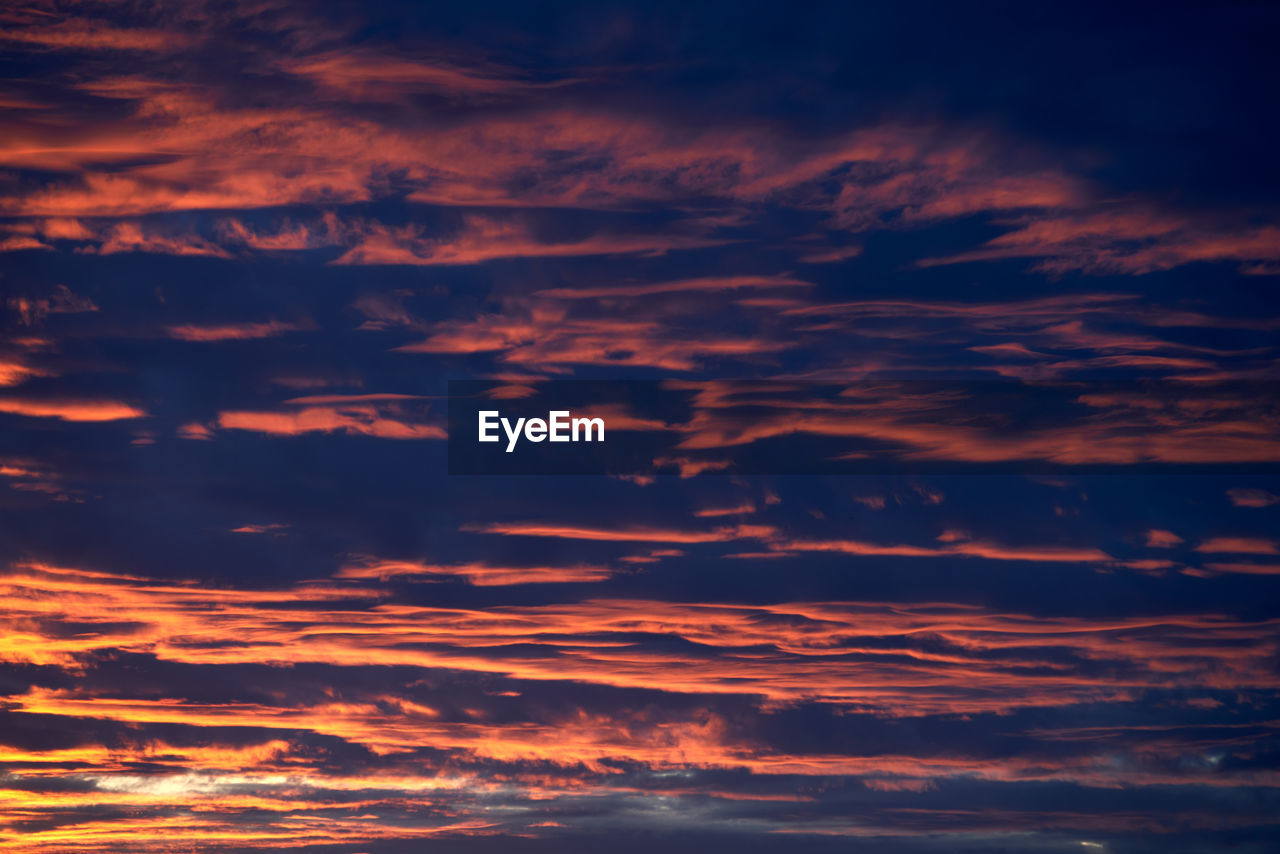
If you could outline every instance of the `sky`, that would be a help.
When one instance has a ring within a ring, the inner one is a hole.
[[[36,852],[706,852],[1272,852],[1280,827],[1280,410],[1276,396],[1280,219],[1275,5],[1264,3],[348,3],[194,0],[190,2],[12,2],[0,16],[0,851]],[[450,463],[449,381],[477,380],[512,408],[575,380],[630,458],[587,473],[466,474]],[[646,410],[634,389],[675,396],[679,406]]]

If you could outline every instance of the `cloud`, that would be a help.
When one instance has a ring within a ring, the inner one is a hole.
[[[604,581],[613,575],[612,570],[603,567],[585,566],[533,566],[525,567],[493,566],[482,563],[472,563],[448,565],[436,565],[417,562],[379,560],[371,559],[343,567],[335,576],[341,578],[388,580],[392,578],[430,581],[438,579],[457,578],[479,587],[504,586],[525,584],[568,583],[584,583]]]
[[[207,425],[197,422],[192,422],[179,426],[177,429],[178,436],[183,439],[208,441],[214,438],[213,429]]]
[[[761,336],[703,333],[694,337],[683,332],[677,322],[665,317],[637,313],[627,317],[608,317],[591,314],[577,316],[558,301],[533,301],[516,304],[503,314],[484,314],[471,319],[446,320],[432,325],[427,338],[395,348],[400,353],[497,353],[503,363],[531,370],[555,369],[570,365],[605,365],[617,368],[630,366],[655,367],[676,371],[692,371],[708,361],[720,359],[752,359],[790,348],[788,343]]]
[[[1043,546],[1008,546],[980,540],[952,542],[939,546],[885,545],[853,540],[796,540],[784,539],[771,543],[771,548],[786,552],[830,552],[866,556],[893,557],[916,557],[923,558],[952,556],[975,557],[991,560],[1009,560],[1013,561],[1087,563],[1112,560],[1111,556],[1097,548],[1047,545]]]
[[[231,533],[256,534],[266,534],[264,533],[281,534],[291,526],[284,523],[266,523],[264,524],[247,524],[231,529]]]
[[[599,528],[529,522],[523,523],[492,523],[473,526],[465,529],[479,532],[515,536],[546,537],[597,541],[650,542],[684,544],[723,542],[741,539],[757,539],[771,536],[776,531],[771,526],[749,525],[725,526],[711,530],[697,531],[651,528]]]
[[[863,440],[840,459],[864,459],[873,454],[884,460],[993,462],[1040,461],[1065,465],[1131,465],[1149,462],[1163,463],[1273,461],[1280,457],[1280,448],[1265,425],[1266,418],[1251,395],[1204,386],[1172,386],[1150,390],[1121,388],[1070,393],[1061,401],[1072,405],[1053,420],[1009,430],[1008,418],[1013,414],[985,401],[981,384],[929,385],[887,381],[850,384],[836,397],[816,395],[809,386],[719,383],[667,384],[696,391],[691,418],[675,427],[684,434],[676,447],[688,450],[726,449],[798,434]]]
[[[31,366],[22,361],[0,358],[0,386],[11,386],[20,384],[31,377],[46,376],[52,374],[48,370]]]
[[[25,398],[0,398],[0,412],[39,418],[52,418],[73,422],[104,422],[145,417],[148,413],[135,407],[118,401],[104,400],[40,400]]]
[[[253,72],[275,83],[251,106],[223,96],[205,81],[96,74],[78,84],[81,91],[127,108],[109,115],[68,113],[62,123],[22,121],[0,157],[8,166],[56,171],[57,180],[0,197],[0,211],[19,218],[127,216],[193,210],[244,210],[292,205],[342,205],[396,197],[430,205],[631,210],[656,203],[688,206],[714,200],[728,212],[710,215],[706,222],[747,222],[762,203],[826,215],[828,227],[850,231],[917,228],[942,221],[985,215],[1009,229],[980,247],[921,262],[924,266],[1012,258],[1037,258],[1040,271],[1143,274],[1203,261],[1235,261],[1245,272],[1266,273],[1280,260],[1280,231],[1244,210],[1201,214],[1137,200],[1116,202],[1086,177],[1067,173],[1025,143],[943,125],[886,123],[801,138],[781,126],[752,122],[696,128],[655,111],[630,115],[545,97],[573,80],[532,80],[493,65],[399,56],[370,49],[325,49],[251,59]],[[453,240],[414,224],[368,224],[335,261],[341,264],[462,265],[504,258],[648,254],[723,244],[725,239],[683,233],[599,235],[561,242],[535,239],[511,225],[477,213],[473,226]],[[171,52],[187,43],[185,32],[90,27],[79,23],[19,29],[17,38],[67,47],[76,44]],[[226,257],[226,248],[196,235],[143,235],[136,224],[122,223],[100,251],[142,251]],[[272,252],[331,245],[332,234],[294,223],[275,235],[262,235],[232,217],[220,236],[228,242]],[[475,110],[432,122],[416,109],[381,115],[366,108],[376,102],[401,103],[423,95],[471,103],[500,101],[521,104],[521,109]],[[848,259],[856,249],[803,247],[796,260],[813,263]],[[304,98],[296,94],[299,79],[315,86]]]
[[[582,299],[639,297],[670,293],[737,290],[742,289],[768,289],[812,286],[811,283],[786,276],[730,276],[726,277],[711,277],[632,285],[619,285],[597,288],[560,288],[537,291],[533,296],[562,299]]]
[[[239,590],[157,582],[36,564],[13,569],[0,583],[10,619],[70,620],[87,627],[76,635],[17,635],[9,649],[14,660],[69,663],[92,649],[142,650],[168,661],[206,664],[323,662],[334,666],[405,665],[497,673],[538,681],[576,681],[698,695],[748,693],[785,700],[810,699],[908,716],[1082,702],[1122,697],[1144,686],[1174,685],[1231,690],[1270,684],[1268,664],[1274,621],[1247,621],[1191,614],[1093,620],[1007,614],[956,604],[797,602],[763,606],[617,599],[474,610],[388,603],[385,591],[361,585],[376,579],[372,569],[357,579],[313,582],[285,589]],[[144,708],[162,720],[231,721],[255,716],[267,726],[357,727],[349,734],[406,744],[394,721],[354,709],[331,716],[267,719],[258,711],[234,707],[124,701],[118,712],[101,702],[97,713],[142,722]],[[29,711],[85,714],[93,704],[46,692],[23,701]],[[703,648],[634,646],[643,635],[683,639]],[[236,644],[224,643],[233,625]]]
[[[90,250],[105,255],[127,252],[140,252],[186,256],[197,256],[229,258],[230,254],[220,247],[194,235],[167,235],[149,232],[137,223],[119,223],[110,230],[96,249]]]
[[[285,72],[308,79],[328,95],[360,102],[372,100],[398,101],[416,94],[430,94],[469,99],[499,96],[510,96],[528,92],[544,85],[515,79],[511,70],[499,68],[480,68],[391,56],[381,53],[344,50],[282,60],[278,66]]]
[[[1095,315],[1119,312],[1136,299],[1136,295],[1120,293],[1083,293],[1064,296],[1060,295],[996,302],[933,301],[908,299],[876,300],[861,300],[837,303],[818,303],[793,309],[785,313],[796,316],[835,315],[864,318],[953,318],[967,321],[984,330],[1017,328],[1022,325],[1040,323],[1060,323],[1084,315]]]
[[[227,430],[240,430],[280,436],[294,436],[310,433],[342,432],[347,434],[396,439],[443,439],[447,436],[443,427],[407,419],[396,413],[396,407],[373,404],[350,403],[328,406],[303,406],[295,410],[271,411],[230,410],[218,412],[217,427]]]
[[[1254,562],[1209,562],[1204,565],[1204,569],[1214,572],[1219,572],[1255,575],[1280,575],[1280,563],[1267,564]]]
[[[813,250],[799,256],[797,260],[802,263],[813,264],[836,263],[860,256],[863,250],[858,246],[846,246],[823,250]]]
[[[1271,728],[1252,723],[1118,726],[1106,715],[1063,726],[1062,707],[1119,709],[1145,692],[1172,689],[1185,699],[1203,701],[1271,685],[1275,622],[1190,613],[1100,618],[1028,615],[950,603],[796,601],[761,605],[623,598],[477,608],[436,607],[393,598],[382,583],[471,566],[368,560],[324,580],[248,590],[39,564],[19,564],[0,574],[8,662],[67,668],[76,678],[9,691],[3,756],[21,771],[1,781],[12,809],[48,819],[23,840],[59,847],[59,828],[93,829],[92,843],[182,839],[194,847],[307,841],[357,844],[498,827],[511,834],[550,821],[576,827],[583,805],[613,818],[659,799],[666,814],[733,822],[735,813],[708,812],[713,803],[741,804],[769,828],[821,831],[822,816],[850,808],[835,789],[923,795],[982,780],[986,799],[1006,796],[999,784],[1051,783],[1076,798],[1081,787],[1107,798],[1194,785],[1197,799],[1278,783],[1273,770],[1248,764],[1187,762],[1187,754],[1228,747],[1238,757],[1260,756]],[[921,735],[949,740],[946,749],[921,748]],[[1019,813],[992,820],[996,829],[1029,818]],[[39,725],[39,742],[23,741],[28,725]],[[731,705],[743,696],[763,705]]]
[[[1195,547],[1195,551],[1210,553],[1230,553],[1268,555],[1280,554],[1280,543],[1269,539],[1256,537],[1214,537],[1202,542]]]
[[[1228,496],[1234,506],[1243,507],[1266,507],[1280,502],[1280,497],[1264,490],[1251,488],[1235,488],[1227,491]]]
[[[50,314],[69,314],[89,312],[96,312],[98,308],[91,299],[74,293],[64,285],[56,285],[48,294],[38,297],[18,296],[10,297],[7,302],[9,308],[17,313],[20,321],[23,325],[30,326],[38,323]]]
[[[54,248],[36,238],[24,235],[14,235],[0,240],[0,252],[6,252],[30,250],[49,250]]]
[[[750,502],[740,504],[731,506],[711,507],[701,509],[694,511],[694,516],[702,518],[749,514],[755,512],[755,508],[754,504]]]
[[[170,337],[181,340],[197,342],[213,342],[231,340],[252,340],[273,337],[292,331],[297,331],[305,327],[297,324],[275,321],[214,325],[185,324],[166,327]]]
[[[1144,195],[1128,154],[1037,142],[990,112],[963,124],[964,103],[931,112],[893,98],[892,115],[948,116],[909,123],[828,86],[823,55],[751,55],[779,88],[746,86],[722,49],[742,47],[717,16],[682,10],[675,43],[626,15],[527,16],[520,33],[451,12],[421,18],[261,0],[220,3],[37,5],[0,10],[3,41],[17,57],[0,149],[4,305],[17,332],[0,343],[0,411],[14,429],[0,457],[6,561],[0,568],[0,847],[39,853],[293,848],[361,851],[619,848],[841,848],[857,835],[890,854],[1080,843],[1202,851],[1228,841],[1265,849],[1273,823],[1277,625],[1265,606],[1280,550],[1266,524],[1274,488],[1231,488],[1226,476],[1147,489],[1134,478],[982,479],[879,479],[600,478],[554,496],[537,479],[438,479],[426,465],[443,447],[382,441],[444,438],[439,378],[487,375],[503,400],[525,400],[545,377],[647,376],[688,382],[689,420],[597,406],[611,424],[686,445],[654,454],[662,471],[689,477],[789,443],[839,454],[888,447],[908,461],[1097,463],[1275,461],[1278,445],[1263,403],[1206,382],[1177,402],[1089,381],[1110,377],[1270,377],[1277,351],[1267,299],[1232,276],[1277,272],[1275,211],[1248,209],[1218,185],[1212,210],[1192,191]],[[1080,381],[1079,394],[1022,422],[920,395],[896,380],[920,375]],[[703,376],[774,378],[750,400]],[[1205,271],[1223,274],[1213,293],[1195,287]]]
[[[451,237],[430,237],[421,226],[411,224],[398,227],[371,223],[354,245],[332,263],[340,265],[468,265],[513,258],[566,257],[602,255],[660,255],[673,250],[701,248],[720,245],[726,241],[691,235],[600,235],[563,242],[545,242],[535,239],[527,228],[517,223],[470,215],[461,232]]]
[[[192,41],[185,35],[168,29],[114,27],[104,22],[72,19],[49,25],[7,29],[0,35],[0,39],[38,47],[65,50],[92,51],[127,51],[170,53],[186,49]]]
[[[332,245],[342,238],[343,227],[334,214],[326,214],[317,224],[295,223],[286,221],[276,233],[263,233],[255,231],[238,219],[232,218],[221,221],[217,230],[221,238],[227,242],[243,245],[256,250],[273,252],[288,251],[298,251]]]
[[[1146,546],[1153,548],[1172,548],[1184,542],[1183,538],[1167,530],[1155,529],[1149,529],[1146,533]]]
[[[1091,211],[1072,215],[1032,219],[987,242],[983,248],[947,257],[922,260],[919,264],[925,266],[1015,258],[1040,258],[1035,269],[1051,273],[1075,271],[1098,274],[1147,274],[1192,263],[1231,261],[1251,268],[1280,259],[1280,229],[1272,226],[1217,225],[1177,214],[1166,213],[1140,207],[1124,209]]]

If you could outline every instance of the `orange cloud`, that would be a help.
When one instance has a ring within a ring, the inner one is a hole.
[[[830,552],[868,556],[924,557],[958,556],[978,557],[990,560],[1084,563],[1112,560],[1111,556],[1095,548],[1047,546],[1012,547],[984,541],[965,541],[949,542],[941,546],[883,545],[854,540],[779,540],[770,546],[785,552],[811,551]]]
[[[1253,575],[1280,575],[1280,564],[1265,564],[1253,562],[1211,562],[1204,565],[1204,569],[1215,572],[1235,573]]]
[[[23,362],[19,361],[0,358],[0,386],[10,386],[17,385],[29,378],[39,376],[48,376],[52,373],[45,369],[33,367]]]
[[[51,250],[53,247],[33,237],[25,235],[14,235],[0,240],[0,252],[22,251],[35,249],[46,250]]]
[[[443,427],[432,424],[410,422],[386,413],[374,404],[348,404],[336,406],[305,406],[294,411],[223,411],[218,414],[217,425],[222,429],[235,429],[274,435],[291,436],[315,432],[338,432],[396,439],[445,439],[447,435]]]
[[[739,209],[765,201],[828,212],[831,226],[852,230],[913,225],[983,213],[1004,216],[1011,229],[977,250],[922,262],[926,265],[1018,257],[1040,258],[1039,269],[1138,274],[1200,261],[1235,260],[1248,272],[1265,272],[1280,259],[1280,230],[1270,225],[1253,225],[1164,210],[1139,203],[1114,204],[1085,180],[1051,167],[1027,165],[1036,158],[991,134],[969,134],[941,127],[886,124],[799,143],[774,129],[746,125],[690,131],[688,125],[540,103],[534,95],[569,82],[516,80],[506,69],[404,59],[375,52],[322,52],[279,59],[259,72],[312,81],[322,97],[261,107],[233,107],[203,86],[135,77],[98,77],[79,84],[86,92],[132,106],[132,113],[106,122],[69,115],[64,123],[21,121],[0,154],[3,164],[62,172],[67,179],[0,199],[0,209],[19,217],[123,216],[177,210],[258,208],[292,204],[361,202],[407,189],[410,202],[505,207],[555,206],[627,208],[646,202],[716,198]],[[338,264],[476,264],[499,258],[654,253],[723,243],[701,235],[599,236],[563,243],[536,241],[517,227],[481,218],[454,240],[426,234],[419,226],[369,225],[351,232],[353,241]],[[342,108],[335,100],[398,100],[417,93],[465,99],[520,98],[531,108],[503,116],[477,114],[446,123],[392,123]],[[13,31],[31,43],[172,50],[187,38],[182,34],[86,27],[79,23]],[[226,250],[201,238],[140,234],[134,224],[107,239],[104,250],[220,255]],[[332,244],[303,225],[264,237],[233,221],[225,238],[268,251]],[[839,260],[855,250],[805,250],[800,260]]]
[[[140,736],[58,749],[0,746],[0,761],[21,769],[0,787],[1,813],[9,821],[75,808],[97,807],[72,824],[53,822],[2,842],[15,850],[100,850],[105,845],[174,844],[213,852],[230,843],[283,848],[308,840],[353,844],[495,828],[491,797],[516,797],[551,806],[583,797],[739,798],[764,803],[817,796],[790,783],[764,791],[721,791],[674,774],[657,789],[637,789],[635,773],[618,774],[618,763],[661,772],[737,772],[757,781],[779,776],[852,777],[880,790],[925,791],[945,780],[1038,781],[1107,788],[1183,784],[1227,787],[1280,785],[1276,771],[1249,763],[1220,768],[1184,761],[1189,742],[1162,734],[1096,726],[1030,733],[1042,741],[1098,746],[1047,755],[864,750],[790,752],[757,740],[699,698],[739,694],[778,708],[802,701],[884,716],[1007,714],[1011,709],[1124,702],[1171,688],[1195,701],[1217,702],[1201,693],[1275,691],[1276,621],[1189,614],[1096,618],[1034,616],[948,603],[794,602],[766,605],[609,599],[515,607],[441,608],[399,602],[374,582],[438,568],[423,564],[371,561],[332,579],[270,589],[243,590],[35,564],[0,571],[0,620],[6,661],[78,668],[100,655],[147,655],[172,664],[259,664],[429,668],[431,684],[443,670],[526,680],[635,688],[685,696],[695,705],[667,715],[656,702],[602,712],[573,707],[526,720],[495,719],[483,709],[458,710],[407,692],[361,692],[358,679],[340,693],[255,692],[254,698],[219,702],[136,693],[110,682],[31,687],[9,694],[9,712],[58,719],[120,725]],[[1246,758],[1268,734],[1242,722],[1226,736],[1198,735],[1195,749],[1229,749]],[[375,767],[317,766],[316,745],[338,741],[379,760]],[[468,824],[474,796],[486,796],[483,826]]]
[[[213,431],[209,426],[198,422],[192,422],[187,424],[182,425],[177,428],[177,433],[180,438],[191,440],[201,440],[205,441],[212,440],[214,436]]]
[[[335,577],[387,580],[393,578],[411,578],[429,580],[438,577],[454,577],[462,579],[475,586],[504,586],[535,583],[579,583],[605,581],[614,574],[607,568],[588,566],[549,567],[545,566],[521,567],[501,567],[478,563],[447,565],[437,565],[405,561],[370,560],[343,567]]]
[[[139,650],[173,661],[213,663],[318,661],[334,665],[407,664],[494,673],[535,680],[568,680],[687,693],[748,693],[783,701],[804,697],[897,715],[975,711],[1120,698],[1146,686],[1195,686],[1227,690],[1278,685],[1269,663],[1275,654],[1275,621],[1242,621],[1200,614],[1108,619],[1047,618],[998,613],[968,606],[867,603],[794,603],[760,606],[619,599],[474,610],[395,604],[378,589],[350,585],[373,578],[315,582],[281,590],[245,591],[156,582],[31,564],[0,577],[0,595],[10,629],[9,660],[71,664],[77,655],[97,649]],[[228,721],[240,715],[233,707],[187,707],[162,703],[147,706],[166,720]],[[712,656],[634,647],[638,633],[682,638],[715,652]],[[395,726],[382,715],[335,719],[331,714],[310,721],[337,733],[335,726]],[[97,713],[144,721],[140,708],[117,712],[100,703]],[[1104,668],[1060,664],[1063,649],[1082,662],[1112,662]],[[53,631],[60,619],[95,628],[74,633]],[[278,726],[298,726],[298,710],[281,709]],[[389,730],[387,747],[415,737]],[[260,711],[244,710],[261,726],[271,723]],[[51,711],[48,703],[27,700],[28,709]],[[75,703],[80,715],[94,708],[88,700]],[[235,635],[235,645],[217,642]]]
[[[94,251],[103,255],[125,252],[140,252],[186,256],[200,256],[230,258],[230,254],[220,247],[194,235],[167,235],[149,232],[136,223],[119,223],[112,228]]]
[[[512,536],[529,536],[601,541],[636,542],[657,542],[683,544],[722,542],[740,539],[758,539],[768,537],[775,533],[774,527],[760,525],[747,525],[727,526],[708,531],[694,531],[653,528],[625,528],[615,529],[551,524],[531,522],[527,523],[493,523],[464,528],[468,530]]]
[[[8,398],[0,398],[0,412],[35,417],[56,418],[64,421],[81,422],[102,422],[145,417],[148,413],[135,407],[116,401],[60,400],[43,400]]]
[[[1146,543],[1148,547],[1157,548],[1171,548],[1185,541],[1182,538],[1169,531],[1157,529],[1151,529],[1146,532]]]
[[[1231,553],[1265,555],[1273,555],[1280,554],[1280,543],[1266,538],[1234,537],[1216,537],[1203,541],[1194,548],[1197,552],[1220,553]]]
[[[57,285],[47,295],[38,298],[19,296],[8,298],[8,306],[17,313],[22,324],[28,326],[37,324],[50,314],[67,314],[89,312],[95,312],[99,309],[90,299],[76,294],[63,285]]]
[[[694,516],[703,518],[708,517],[718,517],[722,516],[747,514],[755,512],[755,508],[754,504],[750,502],[744,503],[732,506],[703,508],[694,512]]]

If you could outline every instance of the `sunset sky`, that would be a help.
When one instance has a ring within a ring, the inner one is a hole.
[[[641,852],[1141,852],[1265,854],[1280,840],[1280,212],[1278,9],[1270,3],[323,3],[247,0],[48,2],[0,7],[0,852],[304,852],[331,854]],[[525,400],[551,380],[644,381],[688,404],[679,416],[594,398],[617,443],[663,442],[642,468],[583,474],[450,474],[448,381],[487,380],[497,400]],[[1016,416],[975,402],[973,382],[1024,403]],[[834,473],[882,454],[876,474]]]

